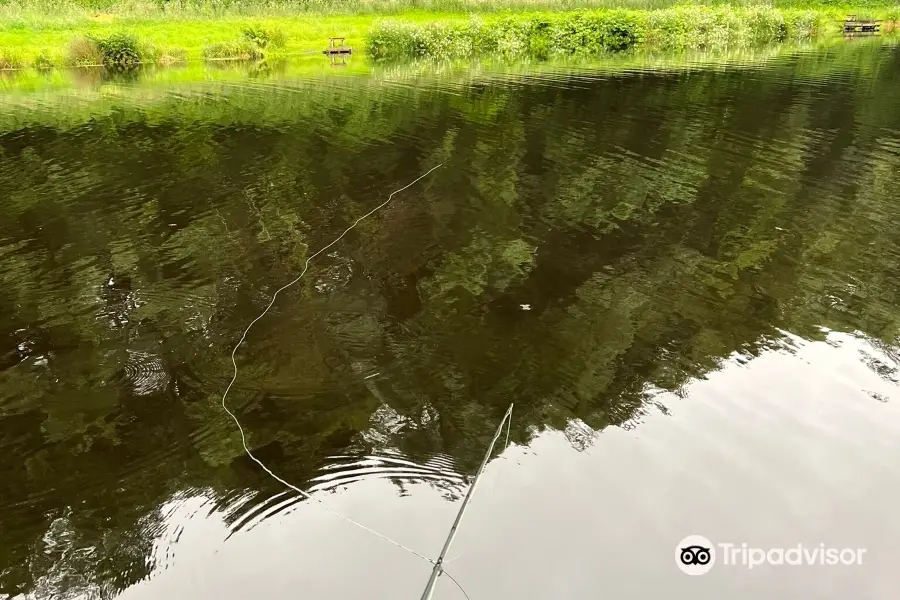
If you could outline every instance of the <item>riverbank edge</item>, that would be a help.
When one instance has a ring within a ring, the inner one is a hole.
[[[791,9],[721,5],[716,7],[692,6],[647,10],[602,9],[478,14],[411,11],[388,18],[378,14],[336,15],[302,14],[256,18],[225,16],[220,18],[184,19],[93,15],[74,21],[39,23],[39,27],[0,26],[0,71],[92,66],[126,67],[138,64],[170,64],[194,61],[255,60],[321,54],[331,36],[342,36],[355,53],[382,59],[400,59],[414,57],[453,58],[491,54],[542,58],[575,54],[596,54],[639,47],[679,50],[736,47],[816,38],[841,33],[840,21],[854,9]],[[860,18],[882,19],[882,34],[891,34],[900,28],[900,5],[855,11]]]
[[[597,54],[605,52],[619,52],[641,47],[675,50],[738,47],[813,40],[823,37],[843,34],[843,25],[848,14],[860,15],[851,10],[778,8],[770,6],[689,6],[650,10],[602,9],[492,16],[473,15],[465,22],[432,21],[427,23],[406,21],[401,18],[381,19],[369,30],[367,49],[372,57],[388,59],[427,56],[437,58],[456,58],[484,54],[544,58],[577,54]],[[900,27],[900,7],[867,11],[864,19],[880,20],[880,35],[893,35]]]

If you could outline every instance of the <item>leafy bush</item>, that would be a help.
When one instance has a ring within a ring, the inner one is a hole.
[[[785,17],[782,12],[772,7],[762,6],[754,6],[747,9],[743,17],[748,31],[748,41],[755,43],[761,43],[784,40],[787,35],[787,29]]]
[[[786,22],[786,28],[787,36],[796,40],[804,40],[811,39],[817,36],[824,24],[823,22],[822,15],[814,11],[808,10],[809,11],[793,12],[789,13]]]
[[[381,19],[374,22],[368,34],[367,51],[373,56],[382,58],[406,56],[416,56],[425,54],[425,48],[420,39],[421,28],[418,24],[390,19]]]
[[[203,47],[202,54],[205,60],[256,60],[263,57],[263,53],[258,45],[245,39],[234,41],[222,42]]]
[[[129,34],[120,32],[121,33],[115,33],[105,38],[101,38],[96,40],[97,47],[101,53],[104,66],[124,69],[131,68],[140,64],[141,60],[137,39],[133,36]]]
[[[103,56],[95,40],[85,37],[76,37],[70,41],[67,51],[66,61],[69,66],[91,66],[103,64]]]
[[[777,8],[764,5],[683,5],[659,10],[641,11],[619,9],[540,13],[536,12],[502,17],[473,18],[467,21],[425,23],[391,19],[377,22],[369,33],[368,52],[375,57],[428,56],[443,58],[470,56],[475,53],[494,52],[504,55],[529,55],[543,58],[555,54],[592,54],[624,51],[644,44],[670,49],[689,49],[737,47],[782,41],[786,39],[807,39],[817,36],[824,28],[828,14],[821,11]]]
[[[646,18],[644,14],[624,11],[617,11],[608,14],[603,22],[602,44],[606,50],[616,52],[625,50],[644,43],[646,39]]]
[[[553,52],[562,53],[583,53],[594,54],[604,51],[616,52],[626,50],[644,42],[646,38],[646,21],[642,14],[629,11],[614,11],[590,12],[580,11],[561,17],[551,29],[550,46]]]
[[[32,62],[32,66],[36,69],[43,70],[50,69],[54,67],[54,62],[51,56],[44,51],[41,51],[34,59]]]
[[[594,53],[605,51],[621,51],[643,43],[646,37],[647,23],[643,14],[633,11],[616,10],[612,11],[580,11],[559,14],[549,13],[535,13],[486,21],[478,17],[471,18],[467,21],[420,23],[391,19],[376,21],[369,33],[367,50],[371,55],[382,58],[406,56],[431,56],[441,58],[469,56],[476,53],[495,52],[508,56],[525,55],[545,57],[551,54]]]
[[[479,18],[473,18],[467,22],[457,21],[420,24],[388,19],[377,21],[370,30],[368,48],[371,55],[381,57],[420,56],[429,56],[444,58],[466,56],[479,52],[488,52],[496,49],[496,39]]]
[[[252,25],[243,27],[241,39],[213,44],[203,48],[202,53],[205,60],[256,60],[264,58],[266,50],[285,47],[286,39],[286,33],[281,28],[268,28],[257,25]]]
[[[286,35],[283,29],[277,28],[268,28],[256,25],[243,27],[242,34],[244,39],[256,45],[261,49],[272,48],[283,48],[286,42]]]

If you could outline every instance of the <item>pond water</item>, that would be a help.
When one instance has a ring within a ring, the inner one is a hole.
[[[271,478],[245,455],[237,429],[219,404],[232,373],[230,351],[276,289],[295,278],[309,257],[397,190],[438,164],[444,165],[394,198],[315,260],[302,280],[282,293],[237,352],[239,377],[227,400],[246,430],[248,446],[271,470],[329,506],[427,557],[436,557],[495,428],[510,402],[515,402],[509,441],[490,462],[451,552],[447,570],[471,598],[895,598],[900,581],[900,462],[900,228],[900,49],[861,42],[746,62],[637,68],[578,65],[404,75],[400,71],[164,83],[139,79],[44,93],[6,93],[0,110],[0,598],[419,598],[432,565],[342,520]],[[866,549],[862,565],[727,566],[723,550],[708,576],[688,578],[675,565],[676,545],[691,533],[738,546]],[[463,591],[443,576],[434,598],[464,598]]]

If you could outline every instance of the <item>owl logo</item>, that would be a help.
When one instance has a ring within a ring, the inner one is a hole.
[[[711,559],[711,555],[710,548],[697,545],[686,547],[681,549],[680,559],[683,564],[688,565],[707,565]]]
[[[676,564],[681,571],[689,575],[701,575],[706,573],[715,565],[715,548],[713,543],[705,537],[697,535],[692,535],[685,538],[676,545],[675,552]]]

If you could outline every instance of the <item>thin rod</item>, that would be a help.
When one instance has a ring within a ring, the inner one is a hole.
[[[439,556],[435,562],[432,572],[422,596],[420,600],[431,600],[436,586],[437,579],[441,575],[443,562],[463,518],[464,514],[473,495],[480,477],[484,470],[490,458],[495,444],[501,435],[504,424],[510,418],[513,407],[511,403],[499,425],[489,446],[479,469],[464,499]]]

